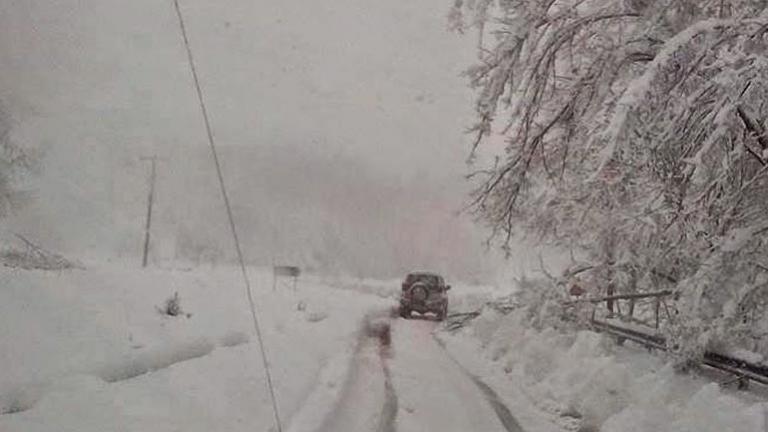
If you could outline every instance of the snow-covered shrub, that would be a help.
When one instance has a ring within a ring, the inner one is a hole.
[[[571,327],[585,327],[588,316],[589,303],[568,303],[573,299],[568,296],[566,286],[557,280],[539,279],[532,279],[523,277],[517,281],[518,290],[516,294],[516,301],[525,309],[527,322],[534,327],[540,329],[551,327],[558,328]]]
[[[315,310],[317,311],[312,311],[307,313],[306,316],[306,321],[314,323],[319,322],[324,320],[328,318],[328,313],[324,311],[320,310]]]
[[[20,248],[11,246],[0,251],[0,261],[4,266],[14,268],[19,268],[27,270],[43,270],[56,271],[83,268],[81,264],[71,261],[60,255],[46,250],[30,241],[23,236],[17,235],[18,238],[23,241],[24,247]]]
[[[165,300],[165,301],[162,307],[157,310],[163,315],[172,317],[185,316],[189,317],[191,315],[184,312],[181,306],[181,301],[178,292],[175,292],[172,296]]]
[[[735,251],[723,250],[715,254],[690,277],[681,284],[681,297],[677,305],[678,314],[667,330],[671,342],[670,347],[679,350],[687,358],[698,358],[706,347],[725,354],[737,350],[746,350],[765,355],[768,351],[768,278],[768,272],[754,272],[754,265],[760,261],[766,252],[762,239],[755,239],[750,234],[745,246],[739,246]],[[732,242],[717,246],[720,250],[732,248]],[[692,338],[696,343],[685,343]]]

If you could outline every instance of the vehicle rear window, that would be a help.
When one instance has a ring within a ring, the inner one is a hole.
[[[439,283],[438,277],[434,275],[422,274],[411,274],[407,276],[406,281],[407,284],[411,284],[417,282],[421,282],[430,285],[438,285]]]

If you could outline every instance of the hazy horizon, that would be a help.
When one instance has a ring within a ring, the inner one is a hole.
[[[447,31],[448,4],[438,0],[425,4],[340,1],[331,5],[236,1],[214,6],[202,1],[182,2],[227,181],[248,261],[265,264],[274,259],[354,274],[377,276],[392,275],[410,268],[436,268],[464,276],[479,275],[490,270],[482,243],[485,234],[465,216],[457,216],[468,190],[463,178],[468,147],[464,129],[471,123],[471,94],[460,74],[472,58],[474,41]],[[33,199],[4,222],[6,234],[20,231],[53,248],[77,255],[104,257],[138,257],[141,251],[149,165],[140,157],[159,156],[151,257],[154,262],[179,259],[193,249],[211,246],[230,258],[232,252],[209,150],[171,2],[66,1],[57,3],[11,0],[0,7],[0,50],[5,60],[0,67],[0,98],[13,118],[13,141],[42,154],[39,172],[24,180]]]

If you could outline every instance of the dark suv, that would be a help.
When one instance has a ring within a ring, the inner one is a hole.
[[[433,273],[421,272],[417,272],[408,274],[402,284],[402,290],[400,300],[400,315],[404,318],[409,318],[413,311],[423,314],[430,312],[435,314],[440,321],[446,318],[448,305],[447,292],[451,287],[446,285],[442,276]]]

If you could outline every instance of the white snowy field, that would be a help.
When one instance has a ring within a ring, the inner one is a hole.
[[[2,270],[0,298],[0,428],[3,432],[64,431],[156,431],[267,430],[274,425],[263,370],[244,290],[236,268],[205,271],[130,270],[119,266],[102,266],[83,271],[55,273]],[[319,285],[300,284],[295,292],[284,286],[272,293],[272,276],[265,271],[250,270],[282,417],[289,421],[315,392],[333,396],[334,379],[343,379],[365,314],[385,313],[392,301]],[[177,291],[184,311],[192,316],[170,317],[161,315],[156,308]]]
[[[768,403],[760,395],[720,386],[716,381],[730,378],[676,373],[671,365],[659,354],[652,354],[634,345],[619,346],[606,336],[588,331],[564,333],[549,329],[541,331],[530,327],[522,310],[503,315],[488,308],[468,326],[455,333],[441,332],[439,337],[453,357],[472,373],[491,385],[501,395],[526,432],[543,430],[547,423],[557,425],[566,430],[614,432],[651,432],[664,431],[687,432],[755,432],[768,430]]]

